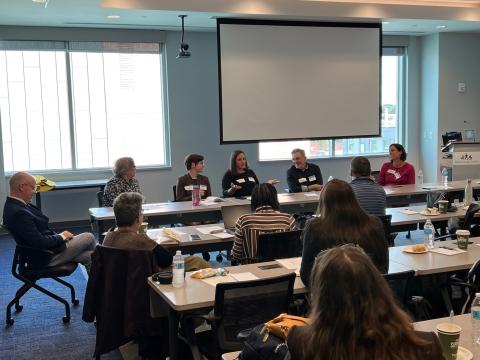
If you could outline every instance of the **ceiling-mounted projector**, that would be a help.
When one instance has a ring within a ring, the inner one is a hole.
[[[184,42],[184,18],[188,16],[186,15],[179,15],[182,21],[182,34],[179,52],[176,58],[178,59],[185,58],[189,58],[191,55],[189,51],[188,52],[189,46],[188,44]]]

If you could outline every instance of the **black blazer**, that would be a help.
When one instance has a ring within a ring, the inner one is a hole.
[[[3,216],[3,223],[9,230],[18,244],[28,246],[39,249],[49,250],[55,253],[59,253],[66,249],[66,245],[61,235],[57,234],[49,228],[49,218],[43,214],[39,208],[31,204],[26,204],[18,200],[11,197],[7,197],[4,207]]]

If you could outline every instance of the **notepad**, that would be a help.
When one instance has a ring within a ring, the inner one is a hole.
[[[413,210],[408,209],[405,209],[401,210],[398,212],[409,215],[418,214],[418,212]]]
[[[445,255],[449,255],[449,256],[453,255],[457,255],[463,253],[467,252],[466,251],[461,249],[455,248],[450,249],[440,248],[437,248],[429,250],[431,252],[437,253]]]
[[[278,259],[275,261],[284,267],[285,268],[293,270],[300,268],[301,262],[301,257],[295,257],[297,258]]]
[[[204,234],[212,234],[219,233],[224,231],[224,228],[220,226],[216,225],[215,226],[211,226],[197,227],[196,230],[201,233]]]
[[[216,276],[202,279],[200,280],[210,285],[215,287],[217,284],[222,283],[237,282],[237,280],[230,275],[225,275],[227,276]]]
[[[245,281],[256,280],[259,278],[250,272],[243,272],[239,273],[232,273],[229,275],[238,281]]]

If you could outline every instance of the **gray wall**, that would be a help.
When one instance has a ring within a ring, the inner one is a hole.
[[[277,187],[281,192],[286,187],[285,172],[290,165],[290,161],[270,162],[258,162],[258,148],[257,144],[231,145],[219,145],[217,60],[216,53],[216,33],[189,33],[187,40],[191,46],[192,58],[183,60],[175,59],[177,53],[180,36],[178,32],[166,32],[166,60],[172,168],[139,170],[137,176],[148,202],[158,202],[172,199],[172,187],[177,177],[185,172],[183,157],[190,152],[198,152],[206,155],[206,165],[205,174],[210,178],[215,194],[221,194],[221,178],[228,165],[229,154],[236,148],[241,148],[247,153],[250,167],[255,170],[261,181],[273,177],[282,181]],[[432,138],[438,139],[437,124],[424,123],[425,114],[430,114],[423,99],[429,99],[438,87],[431,83],[425,72],[430,66],[431,61],[429,57],[432,39],[423,39],[416,37],[384,37],[384,45],[408,45],[408,75],[406,79],[408,97],[405,98],[406,127],[402,130],[407,136],[408,161],[417,167],[422,163],[426,179],[436,171],[435,166],[427,166],[436,159],[425,158],[423,154],[433,153],[430,149],[437,149],[437,144],[420,141],[421,133],[420,126],[432,130]],[[44,212],[54,221],[70,221],[88,218],[88,208],[96,206],[95,192],[90,190],[64,192],[60,191],[42,194]],[[320,167],[325,178],[331,175],[348,181],[349,164],[351,157],[332,159],[314,160]],[[387,157],[371,157],[372,169],[379,169]],[[56,174],[54,179],[80,179],[86,176],[78,174]],[[89,178],[103,178],[112,176],[109,171],[99,171],[89,174]],[[2,176],[0,191],[6,180]],[[476,69],[469,70],[478,74]],[[467,89],[471,90],[467,80]]]

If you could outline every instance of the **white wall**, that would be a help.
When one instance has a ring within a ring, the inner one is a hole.
[[[177,177],[185,172],[183,161],[185,155],[191,152],[197,152],[206,156],[206,165],[205,174],[210,178],[214,194],[221,194],[221,179],[228,166],[230,152],[238,148],[243,149],[247,155],[250,167],[256,172],[261,181],[273,177],[282,181],[277,187],[281,192],[286,186],[286,171],[291,165],[290,161],[272,162],[258,162],[258,144],[230,145],[219,145],[218,91],[217,68],[216,33],[188,33],[187,40],[191,47],[192,58],[180,60],[175,59],[181,35],[177,32],[166,32],[166,58],[172,168],[152,170],[138,170],[138,179],[148,202],[158,202],[172,200],[172,187]],[[385,37],[384,44],[392,45],[409,45],[409,69],[407,81],[408,92],[406,115],[408,121],[404,130],[408,135],[408,161],[417,166],[419,157],[418,129],[419,109],[419,86],[420,42],[418,38],[398,37]],[[42,194],[42,203],[45,213],[54,221],[68,221],[88,219],[88,208],[96,206],[95,190],[82,190],[80,191],[59,191]],[[349,165],[351,158],[314,160],[320,166],[325,179],[331,175],[348,181]],[[386,161],[387,157],[372,157],[372,169],[379,169],[382,163]],[[89,178],[103,178],[112,176],[108,170],[93,173]],[[57,180],[73,178],[78,179],[78,175],[64,174],[56,176]]]

